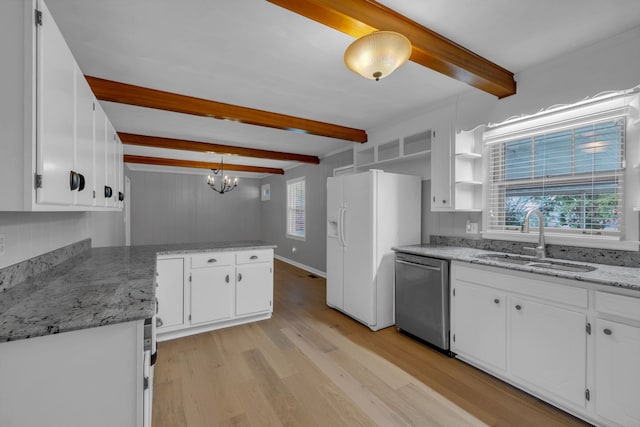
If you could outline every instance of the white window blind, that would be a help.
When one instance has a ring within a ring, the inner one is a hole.
[[[586,235],[621,236],[624,223],[624,186],[626,110],[615,108],[583,115],[575,113],[573,118],[553,121],[553,116],[547,118],[543,126],[518,126],[502,132],[487,133],[485,140],[488,144],[489,172],[487,206],[487,231],[518,231],[526,211],[533,208],[541,210],[545,219],[545,228],[550,232]],[[537,227],[535,216],[530,225]]]
[[[287,235],[294,238],[305,239],[305,182],[304,178],[298,178],[296,179],[287,181]]]

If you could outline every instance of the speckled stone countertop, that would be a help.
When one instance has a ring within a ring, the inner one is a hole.
[[[32,277],[0,294],[0,343],[106,325],[149,318],[155,313],[155,265],[156,255],[274,248],[276,246],[260,241],[243,241],[239,242],[225,242],[98,248],[90,249],[47,271]]]
[[[426,245],[409,245],[392,248],[394,251],[426,256],[443,259],[454,260],[527,272],[567,279],[571,279],[583,282],[588,282],[596,284],[627,289],[640,292],[640,268],[624,267],[593,263],[568,261],[557,259],[553,260],[569,264],[596,266],[595,271],[585,272],[574,272],[535,267],[527,265],[514,264],[487,259],[477,258],[478,255],[487,254],[499,254],[501,253],[473,248],[450,246]],[[533,262],[537,261],[535,257],[531,257]]]

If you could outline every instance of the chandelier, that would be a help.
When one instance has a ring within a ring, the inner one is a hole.
[[[352,71],[368,79],[375,79],[376,81],[389,75],[396,69],[406,63],[410,56],[412,51],[412,47],[411,43],[404,35],[390,31],[377,31],[359,38],[354,41],[346,50],[344,56],[345,65]]]
[[[207,179],[207,183],[210,188],[220,194],[223,194],[231,191],[237,187],[238,183],[237,177],[234,179],[230,178],[224,174],[224,165],[222,156],[221,155],[220,169],[211,169],[214,175],[208,175]],[[217,183],[216,180],[217,174],[221,175],[218,178]]]

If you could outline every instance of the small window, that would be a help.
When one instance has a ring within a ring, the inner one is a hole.
[[[305,179],[303,177],[287,181],[287,237],[301,240],[305,239],[306,230],[305,223]]]

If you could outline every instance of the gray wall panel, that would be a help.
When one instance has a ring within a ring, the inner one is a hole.
[[[199,175],[130,171],[132,204],[131,205],[131,245],[260,239],[260,180],[241,178],[238,188],[229,193],[221,195],[211,190],[206,184],[206,178]]]

